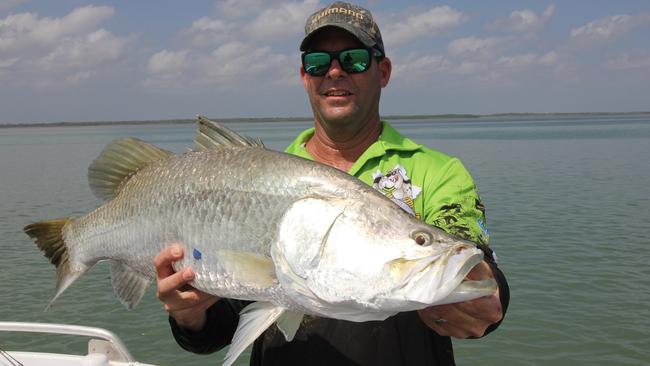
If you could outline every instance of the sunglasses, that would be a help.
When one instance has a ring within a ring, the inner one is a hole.
[[[306,73],[312,76],[322,76],[327,73],[331,65],[333,59],[337,60],[345,72],[350,73],[361,73],[367,71],[371,64],[373,55],[379,59],[384,56],[380,51],[373,48],[352,48],[336,52],[316,51],[310,51],[302,53],[302,65]]]

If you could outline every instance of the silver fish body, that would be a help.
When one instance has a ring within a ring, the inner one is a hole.
[[[288,339],[292,338],[304,313],[354,321],[382,320],[398,312],[421,309],[431,305],[466,300],[488,295],[495,291],[494,281],[466,286],[463,278],[484,257],[474,244],[447,234],[414,218],[378,192],[357,179],[331,167],[266,149],[210,121],[199,119],[201,129],[197,142],[203,149],[175,156],[139,141],[124,141],[111,145],[91,166],[89,179],[94,192],[109,200],[94,211],[80,218],[32,224],[25,229],[57,267],[59,279],[57,297],[78,277],[100,260],[110,260],[112,281],[117,295],[129,307],[135,306],[154,277],[153,257],[172,242],[185,244],[185,258],[174,265],[178,268],[192,267],[197,275],[191,286],[221,297],[256,301],[244,310],[225,364],[231,364],[240,352],[276,320]]]

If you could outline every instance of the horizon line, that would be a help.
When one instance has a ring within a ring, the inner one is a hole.
[[[650,115],[650,111],[640,111],[636,112],[515,112],[484,114],[464,114],[460,113],[438,114],[394,115],[387,115],[380,117],[383,119],[401,120],[418,119],[466,119],[500,117],[527,117],[544,116],[548,117],[557,116],[603,116],[626,115]],[[40,122],[24,122],[0,123],[0,128],[13,127],[46,127],[69,126],[89,126],[112,125],[179,124],[194,123],[197,118],[169,118],[171,119],[148,120],[118,120],[74,121]],[[304,122],[313,121],[313,117],[228,117],[220,118],[208,117],[223,123],[252,122]]]

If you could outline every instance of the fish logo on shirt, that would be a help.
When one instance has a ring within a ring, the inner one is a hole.
[[[383,175],[379,169],[373,175],[373,187],[392,200],[404,210],[414,216],[420,219],[420,215],[415,213],[413,200],[421,193],[421,188],[413,185],[406,171],[399,163],[395,168]]]

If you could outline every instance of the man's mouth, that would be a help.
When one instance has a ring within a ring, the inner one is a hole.
[[[353,94],[348,91],[344,90],[329,90],[324,93],[325,96],[332,97],[349,96]]]

